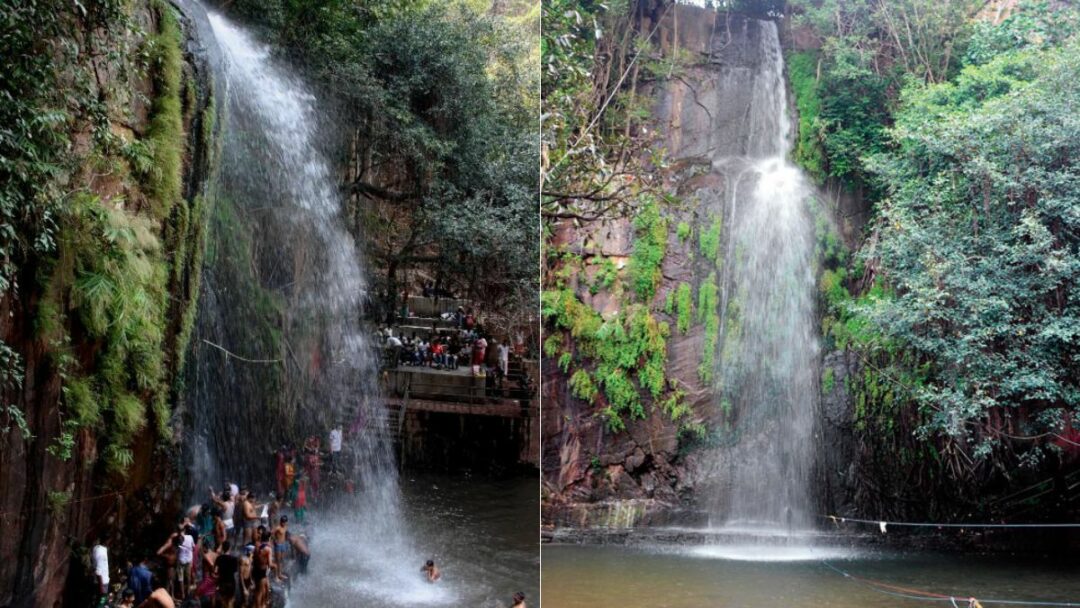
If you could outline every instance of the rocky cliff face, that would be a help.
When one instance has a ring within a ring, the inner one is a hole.
[[[673,76],[649,83],[643,91],[653,99],[652,121],[669,165],[661,171],[666,190],[681,202],[665,207],[667,238],[660,283],[650,307],[671,329],[667,341],[666,379],[681,392],[695,420],[709,430],[730,428],[734,420],[729,405],[721,403],[712,369],[717,337],[698,294],[731,262],[714,242],[726,243],[728,220],[722,203],[729,179],[712,165],[716,149],[752,155],[765,126],[750,121],[755,77],[760,77],[762,28],[752,18],[676,4],[668,12],[658,9],[642,14],[639,30],[649,32],[660,18],[654,40],[666,57],[683,57]],[[543,522],[550,526],[635,526],[673,521],[699,521],[716,496],[724,495],[736,463],[726,461],[732,454],[714,439],[700,440],[685,432],[652,402],[643,418],[627,418],[625,431],[613,432],[606,426],[595,407],[573,396],[567,377],[554,357],[544,360],[543,395]],[[549,245],[582,257],[582,270],[569,280],[579,301],[611,319],[626,303],[616,290],[596,287],[598,277],[613,267],[623,274],[634,249],[635,231],[632,218],[582,225],[560,224]],[[841,353],[833,353],[824,362],[835,377],[824,400],[820,444],[836,447],[823,452],[814,476],[820,500],[831,505],[849,500],[852,493],[850,401],[842,380],[854,365]],[[839,189],[820,192],[836,206],[858,206],[858,199]],[[680,288],[692,295],[692,318],[680,320]],[[740,446],[754,442],[754,437],[741,437]]]
[[[201,194],[213,147],[213,106],[208,75],[179,12],[159,0],[139,0],[123,8],[76,11],[75,5],[48,9],[63,12],[55,38],[43,30],[39,51],[54,56],[55,87],[67,100],[64,126],[69,144],[56,181],[66,193],[55,215],[56,243],[23,261],[18,270],[18,286],[0,296],[0,339],[18,355],[10,370],[22,371],[17,383],[0,387],[0,404],[7,406],[0,441],[0,518],[6,532],[0,539],[0,606],[85,605],[90,584],[85,562],[90,543],[99,536],[109,547],[115,577],[132,547],[156,542],[179,507],[173,432],[178,424],[178,382],[198,288],[203,244]]]

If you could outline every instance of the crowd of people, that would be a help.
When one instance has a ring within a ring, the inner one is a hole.
[[[100,540],[90,551],[99,595],[98,606],[169,608],[178,606],[267,608],[271,606],[272,582],[287,584],[292,577],[306,573],[311,554],[306,533],[290,530],[289,509],[298,520],[303,518],[303,488],[306,474],[299,475],[299,493],[278,492],[262,503],[254,491],[227,482],[219,493],[210,488],[207,502],[192,508],[179,518],[174,529],[152,555],[144,555],[126,567],[126,578],[121,585],[110,587],[108,550]]]
[[[342,429],[336,426],[330,432],[326,451],[317,435],[308,437],[299,449],[284,444],[276,453],[274,491],[263,500],[255,491],[227,482],[219,493],[210,487],[205,503],[192,507],[178,519],[175,527],[157,550],[127,565],[125,581],[111,588],[107,548],[99,540],[90,553],[100,606],[137,606],[158,607],[193,606],[267,608],[271,605],[271,582],[287,584],[293,576],[306,573],[311,554],[306,533],[290,528],[290,513],[297,524],[304,526],[308,505],[323,494],[322,480],[324,469],[332,480],[341,477],[345,482],[337,485],[342,492],[351,493],[354,487],[343,474]]]
[[[479,325],[473,310],[459,306],[455,312],[448,312],[441,315],[443,321],[453,321],[453,327],[440,332],[438,325],[433,325],[428,335],[419,335],[415,331],[408,335],[395,335],[393,328],[387,325],[378,333],[387,354],[386,359],[392,366],[412,366],[451,370],[469,366],[474,376],[494,375],[495,383],[500,386],[508,374],[511,349],[508,339],[496,340]],[[403,309],[400,321],[403,325],[411,319],[407,306]]]
[[[219,492],[210,486],[204,503],[192,507],[177,519],[175,526],[157,550],[126,564],[124,579],[111,586],[108,549],[100,538],[95,542],[89,554],[94,580],[98,607],[135,608],[271,608],[275,585],[287,587],[295,577],[306,574],[312,553],[304,527],[309,500],[319,501],[327,491],[320,486],[322,468],[330,475],[343,468],[341,427],[329,431],[329,449],[324,452],[317,436],[307,437],[300,450],[283,444],[276,454],[275,491],[264,500],[253,490],[226,482]],[[421,567],[422,577],[434,584],[443,577],[432,559]],[[519,592],[514,597],[514,608],[524,608],[524,595]],[[340,488],[349,494],[354,490],[350,483]],[[300,529],[293,528],[289,513]]]

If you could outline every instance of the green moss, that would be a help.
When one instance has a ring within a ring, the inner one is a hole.
[[[130,438],[146,427],[146,408],[144,403],[129,393],[123,393],[115,397],[112,405],[113,427],[120,438]]]
[[[684,334],[688,333],[693,315],[693,304],[691,288],[687,283],[680,283],[676,293],[677,320],[677,326],[680,332]]]
[[[182,200],[182,180],[184,140],[181,95],[183,68],[182,35],[174,9],[162,0],[154,0],[153,5],[158,15],[160,26],[160,32],[150,40],[148,48],[155,86],[155,96],[152,104],[147,136],[153,158],[152,168],[143,178],[154,216],[160,220],[167,218],[173,206]]]
[[[718,297],[717,276],[714,270],[699,289],[698,306],[698,320],[704,323],[705,331],[702,358],[698,368],[698,376],[706,385],[712,381],[714,374],[716,352],[719,336],[720,319],[718,309]]]
[[[666,252],[667,242],[667,221],[661,217],[658,203],[653,198],[646,198],[640,212],[634,219],[635,238],[633,251],[631,255],[628,272],[633,289],[641,301],[650,302],[661,279],[661,265]]]
[[[704,322],[709,313],[715,313],[719,304],[717,278],[716,271],[710,273],[709,277],[702,284],[699,288],[698,301],[698,322]]]
[[[551,357],[557,356],[563,347],[563,336],[560,332],[549,334],[543,341],[542,348],[544,356]]]
[[[596,274],[595,279],[590,286],[590,292],[594,295],[602,289],[610,290],[613,286],[618,276],[618,270],[614,263],[608,258],[604,258],[600,264],[600,268]]]
[[[814,179],[819,183],[823,182],[826,176],[823,148],[819,138],[817,125],[821,109],[821,100],[818,93],[817,67],[818,63],[817,53],[810,51],[799,51],[788,54],[787,61],[789,78],[799,116],[798,129],[798,138],[795,148],[795,161]]]
[[[826,368],[823,373],[821,381],[822,393],[827,395],[832,393],[832,392],[835,387],[835,371],[831,368]]]
[[[685,242],[690,236],[691,232],[691,228],[689,224],[685,221],[681,221],[677,226],[676,234],[680,242]]]
[[[655,400],[662,396],[666,388],[665,370],[667,359],[666,341],[670,334],[669,324],[657,320],[644,305],[631,305],[612,319],[604,320],[596,311],[580,302],[571,290],[563,289],[542,292],[542,316],[572,338],[580,355],[593,370],[577,369],[572,377],[572,390],[576,385],[575,396],[590,395],[589,402],[603,398],[600,414],[613,432],[624,428],[623,416],[642,418],[646,415],[643,399],[648,396]],[[591,386],[596,387],[597,391],[586,390]]]
[[[71,493],[63,491],[49,491],[47,494],[47,507],[50,513],[56,517],[62,517],[71,501]]]
[[[563,353],[559,358],[558,365],[560,369],[564,374],[568,372],[569,367],[572,361],[572,355],[569,353]]]
[[[572,395],[577,398],[588,402],[593,403],[598,392],[590,374],[587,371],[579,369],[571,377],[569,383]]]
[[[699,249],[701,253],[705,258],[718,264],[722,229],[722,221],[721,216],[717,215],[712,218],[712,221],[707,229],[703,231],[699,231]]]
[[[679,421],[692,413],[692,409],[690,405],[685,402],[685,391],[680,389],[676,389],[669,394],[666,398],[660,401],[661,408],[666,412],[673,421]]]
[[[96,424],[100,421],[101,403],[88,378],[72,378],[67,381],[62,389],[65,407],[70,414],[74,416],[74,420],[81,426],[91,426]]]

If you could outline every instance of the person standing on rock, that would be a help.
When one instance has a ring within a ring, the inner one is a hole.
[[[144,557],[135,565],[129,569],[128,576],[128,587],[135,593],[134,604],[139,605],[149,597],[152,591],[152,574],[147,566],[148,559]]]
[[[182,577],[177,564],[179,551],[179,547],[183,541],[178,533],[174,532],[162,546],[157,550],[157,555],[161,557],[166,569],[166,574],[165,578],[170,592],[177,597],[182,597],[182,593],[184,589]]]
[[[289,541],[291,545],[293,553],[297,561],[299,568],[299,572],[303,574],[307,574],[307,568],[310,558],[310,551],[307,544],[306,535],[300,534],[298,535],[289,535]]]
[[[332,471],[335,471],[339,465],[340,454],[342,450],[343,440],[343,432],[341,426],[337,426],[330,430],[329,435],[329,464]]]
[[[219,550],[227,538],[227,532],[223,517],[223,510],[215,505],[212,509],[214,546]]]
[[[232,536],[234,528],[234,519],[235,501],[230,489],[225,489],[220,497],[210,487],[210,494],[212,501],[222,510],[222,518],[227,536]]]
[[[242,504],[243,524],[243,541],[245,544],[253,542],[256,528],[259,524],[260,517],[258,511],[260,505],[257,505],[255,496],[253,492],[248,492]]]
[[[508,366],[510,349],[508,343],[508,338],[507,340],[498,344],[498,362],[502,373],[502,377],[505,378],[508,374]]]
[[[261,525],[259,529],[260,535],[259,544],[256,548],[252,561],[251,576],[254,586],[254,608],[268,608],[270,604],[270,586],[269,577],[271,570],[277,570],[273,556],[273,551],[270,544],[271,534]],[[278,574],[280,579],[280,570]]]
[[[274,559],[280,568],[284,566],[286,555],[289,548],[289,544],[288,539],[289,535],[288,528],[288,519],[286,515],[279,518],[279,524],[273,529],[272,534],[274,549]]]
[[[256,546],[248,545],[243,548],[242,554],[239,558],[239,584],[238,589],[240,593],[239,601],[241,606],[247,606],[250,604],[255,592],[255,583],[252,576],[253,568],[253,554]],[[266,528],[261,525],[257,533],[261,537],[262,532]]]
[[[481,335],[473,342],[472,361],[472,370],[473,376],[481,376],[480,370],[485,358],[487,346],[487,340]]]
[[[187,596],[189,588],[194,582],[194,561],[195,545],[193,536],[189,534],[186,530],[182,530],[177,533],[177,540],[173,540],[177,547],[177,565],[176,569],[177,583],[181,590],[179,597],[184,600]]]
[[[110,580],[109,576],[108,553],[107,549],[100,538],[97,538],[91,550],[91,556],[95,581],[99,598],[103,603],[108,594],[108,588]]]

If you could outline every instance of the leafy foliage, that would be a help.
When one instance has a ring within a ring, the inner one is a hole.
[[[661,268],[667,245],[667,220],[661,217],[658,204],[653,199],[646,199],[643,203],[640,211],[633,221],[636,236],[628,270],[631,284],[638,297],[645,302],[650,302],[662,277]]]
[[[0,195],[0,231],[12,237],[3,241],[0,298],[21,290],[27,318],[33,318],[33,335],[22,338],[47,343],[46,358],[37,362],[37,373],[57,373],[62,382],[59,434],[38,439],[49,442],[47,452],[61,459],[72,458],[78,429],[91,428],[100,433],[99,449],[119,457],[106,459],[111,471],[123,473],[134,457],[129,447],[144,430],[152,412],[158,438],[169,438],[169,379],[177,361],[169,357],[183,348],[169,332],[173,324],[169,313],[189,312],[191,301],[181,305],[185,293],[171,301],[168,292],[187,265],[199,263],[196,255],[174,255],[178,250],[195,251],[201,246],[196,232],[161,229],[173,219],[197,223],[181,196],[185,145],[183,94],[192,92],[183,81],[182,36],[175,10],[163,1],[150,2],[159,31],[147,34],[132,20],[128,3],[111,0],[62,8],[44,3],[24,3],[0,10],[14,52],[3,57],[4,129],[0,129],[0,166],[6,185]],[[128,129],[133,98],[142,94],[136,83],[145,78],[150,82],[148,124],[141,136]],[[21,358],[15,353],[2,379],[5,393],[22,379]],[[9,405],[6,412],[30,441],[25,419]],[[75,44],[72,32],[84,33]],[[14,351],[0,343],[0,353]]]
[[[810,25],[824,40],[817,62],[809,54],[795,54],[788,58],[793,88],[800,113],[800,130],[796,158],[818,181],[826,176],[840,178],[851,186],[863,184],[869,176],[861,160],[865,155],[882,151],[886,138],[884,130],[890,123],[895,94],[906,81],[913,78],[929,82],[943,82],[955,72],[969,35],[968,17],[975,4],[969,1],[905,0],[882,2],[874,0],[789,0],[788,7],[796,23]]]
[[[633,305],[611,319],[604,321],[596,311],[579,301],[571,290],[543,291],[542,302],[542,315],[553,323],[554,327],[569,334],[576,348],[576,359],[582,364],[591,362],[592,372],[580,366],[570,378],[573,396],[601,405],[600,413],[613,432],[625,428],[624,415],[642,419],[646,414],[641,391],[645,392],[655,400],[660,398],[666,390],[665,370],[667,355],[666,341],[670,334],[669,326],[655,318],[644,305]]]
[[[702,255],[708,260],[715,262],[719,262],[719,255],[721,240],[722,224],[722,220],[721,216],[717,215],[713,217],[708,228],[699,232],[699,248]]]
[[[651,32],[637,31],[638,21],[632,18],[631,2],[604,3],[592,1],[554,0],[543,3],[541,48],[542,88],[541,212],[545,218],[586,221],[625,216],[642,193],[656,193],[651,167],[664,164],[659,149],[648,155],[631,152],[649,150],[653,135],[647,127],[649,99],[638,92],[639,81],[670,76],[675,64],[651,65],[652,48]]]
[[[933,362],[934,375],[915,395],[921,404],[933,413],[924,430],[964,436],[968,425],[982,426],[990,412],[1031,412],[1032,431],[1057,430],[1062,413],[1074,411],[1080,403],[1074,370],[1080,345],[1077,332],[1080,310],[1074,291],[1080,272],[1080,236],[1073,202],[1078,174],[1074,161],[1080,126],[1070,108],[1080,99],[1075,80],[1080,72],[1080,50],[1074,43],[1054,51],[1022,51],[1005,54],[980,66],[969,66],[951,83],[908,89],[893,134],[897,152],[876,156],[871,165],[887,186],[888,195],[880,211],[878,243],[863,255],[879,264],[881,276],[895,289],[895,297],[875,299],[860,309],[881,331],[904,342],[920,359]]]
[[[693,302],[690,284],[680,283],[676,292],[677,322],[677,326],[680,332],[684,334],[688,333],[693,315]]]
[[[536,206],[539,141],[536,133],[538,1],[445,3],[420,0],[386,0],[360,3],[331,0],[303,4],[286,0],[239,0],[232,10],[265,27],[282,55],[302,67],[336,105],[335,128],[348,155],[351,224],[380,268],[387,270],[376,287],[381,294],[383,312],[397,311],[398,274],[411,268],[422,267],[425,274],[444,277],[443,286],[498,309],[536,300],[539,251]]]

